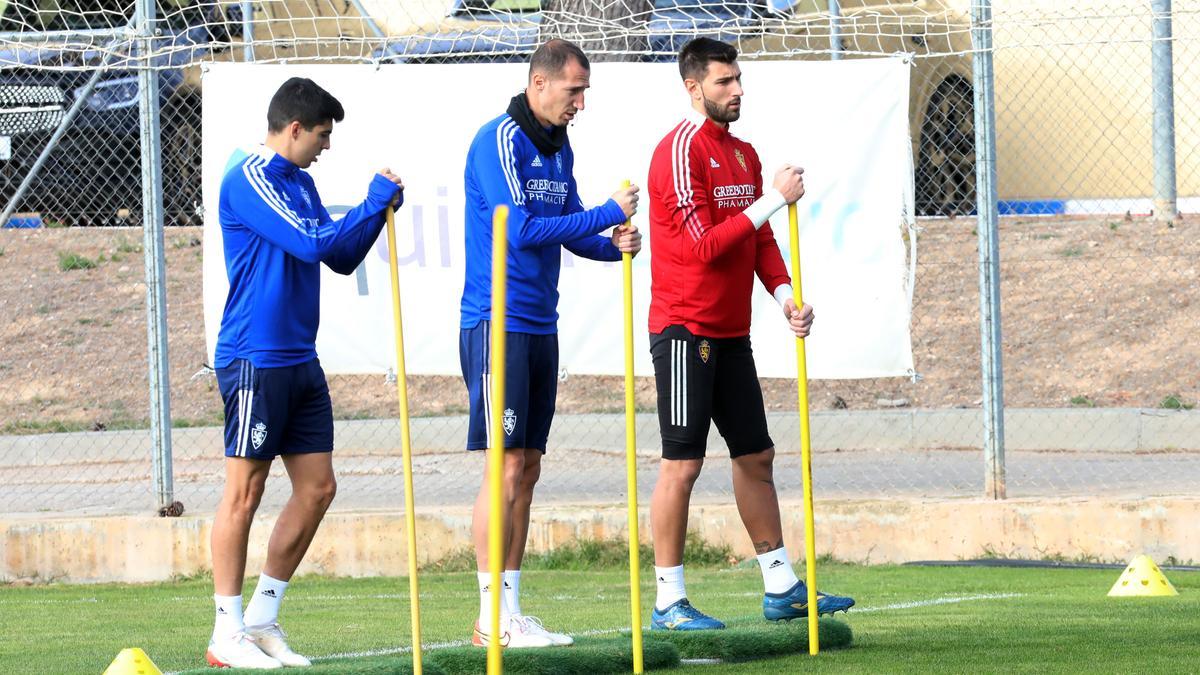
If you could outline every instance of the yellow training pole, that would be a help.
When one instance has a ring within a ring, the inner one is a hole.
[[[805,342],[803,338],[796,338],[798,402],[801,439],[803,492],[805,519],[806,568],[809,645],[809,655],[816,655],[819,651],[816,573],[815,532],[813,506],[810,430]],[[798,307],[803,307],[797,208],[795,204],[789,204],[788,209],[790,236],[790,252],[792,264],[792,282],[794,299]]]
[[[641,621],[640,574],[637,481],[634,379],[633,302],[632,269],[632,254],[626,252],[622,254],[623,272],[625,335],[625,390],[628,523],[630,542],[630,570],[633,672],[638,675],[643,674],[643,651]],[[630,182],[625,180],[622,187],[629,188]],[[628,219],[625,224],[627,228],[631,224]]]
[[[393,305],[394,335],[396,354],[396,376],[400,415],[402,455],[405,490],[405,507],[410,588],[410,602],[412,634],[413,666],[415,675],[422,675],[422,659],[418,576],[416,550],[416,538],[409,409],[408,405],[400,290],[397,258],[394,211],[390,206],[386,210],[386,224]]]
[[[490,363],[491,396],[490,445],[487,451],[489,479],[489,509],[488,554],[491,596],[491,622],[487,658],[487,675],[500,675],[502,671],[500,613],[503,590],[502,570],[505,547],[502,538],[505,532],[501,517],[503,505],[504,434],[502,417],[505,404],[505,385],[507,234],[508,206],[500,205],[494,210],[492,235],[493,241]]]

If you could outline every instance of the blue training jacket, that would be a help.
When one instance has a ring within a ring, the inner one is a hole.
[[[215,367],[225,367],[236,359],[246,359],[259,368],[285,367],[316,359],[315,341],[319,322],[320,264],[324,263],[337,273],[348,275],[354,272],[378,237],[385,221],[383,213],[400,188],[379,174],[372,179],[366,200],[335,222],[323,205],[310,175],[265,146],[236,152],[229,162],[220,188],[219,211],[229,289],[215,351]]]
[[[461,305],[461,329],[471,329],[491,316],[492,213],[500,203],[509,206],[507,275],[507,331],[549,335],[557,332],[558,285],[562,247],[581,257],[604,261],[621,260],[621,254],[608,237],[597,233],[626,221],[620,206],[611,199],[601,206],[585,210],[579,198],[573,172],[573,153],[567,141],[555,155],[542,155],[508,113],[485,124],[476,135],[469,150],[465,172],[465,219],[466,275]]]

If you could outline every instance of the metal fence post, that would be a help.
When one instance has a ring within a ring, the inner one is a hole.
[[[253,8],[253,3],[249,0],[242,0],[240,5],[242,16],[242,30],[244,57],[245,62],[250,63],[255,61],[254,47]]]
[[[994,499],[1003,499],[1006,495],[1004,448],[1004,417],[1000,298],[997,184],[995,129],[992,16],[990,0],[979,0],[972,5],[973,83],[976,153],[980,312],[982,391],[982,406],[984,429],[985,495]]]
[[[1151,0],[1153,19],[1152,64],[1153,137],[1154,195],[1154,214],[1159,221],[1173,221],[1178,217],[1175,146],[1172,25],[1172,0]]]
[[[169,372],[165,289],[166,285],[163,243],[163,222],[160,132],[160,104],[158,72],[153,68],[152,57],[156,18],[154,0],[137,0],[138,62],[140,135],[143,211],[144,258],[147,293],[148,375],[150,399],[150,428],[152,447],[153,484],[158,506],[165,507],[174,501],[172,465]]]
[[[830,24],[830,38],[831,60],[841,60],[841,55],[840,18],[840,0],[829,0]]]
[[[360,0],[350,0],[350,1],[367,25],[375,37],[385,39],[387,36],[373,19],[370,14],[365,8]]]

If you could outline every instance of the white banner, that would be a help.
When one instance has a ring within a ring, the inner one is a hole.
[[[331,147],[310,170],[324,201],[335,217],[362,200],[372,173],[387,166],[406,180],[405,203],[396,216],[408,373],[460,375],[458,351],[459,307],[465,270],[462,178],[468,147],[480,125],[504,112],[510,97],[524,88],[528,67],[521,64],[408,65],[302,65],[206,64],[203,87],[204,307],[210,363],[227,291],[217,198],[223,171],[232,152],[265,139],[267,104],[277,88],[288,76],[309,76],[342,101],[347,118],[335,127]],[[807,193],[799,205],[804,299],[815,307],[817,319],[807,346],[809,375],[815,379],[903,376],[912,372],[908,283],[902,225],[911,213],[911,155],[907,117],[910,66],[899,58],[826,62],[743,62],[744,114],[732,131],[758,149],[770,184],[775,168],[787,161],[804,167]],[[596,63],[584,111],[570,129],[580,193],[586,205],[602,203],[626,178],[644,187],[653,148],[687,111],[688,100],[674,64]],[[395,367],[386,237],[382,236],[356,275],[342,276],[323,270],[318,354],[329,373],[381,373]],[[561,366],[568,373],[623,375],[621,265],[577,259],[564,251],[559,322]],[[794,343],[777,303],[757,284],[752,332],[759,374],[764,377],[795,377]],[[651,376],[647,328],[650,259],[649,236],[634,266],[636,373]],[[771,222],[790,268],[786,211],[778,212]],[[646,232],[646,194],[635,222]]]

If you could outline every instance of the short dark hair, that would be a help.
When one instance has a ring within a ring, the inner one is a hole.
[[[738,53],[737,49],[730,44],[706,37],[700,37],[690,41],[683,46],[678,56],[678,66],[682,79],[702,80],[706,74],[710,62],[715,61],[727,64],[731,64],[737,59]]]
[[[299,121],[304,129],[309,130],[318,125],[331,120],[341,122],[344,118],[344,109],[340,102],[327,91],[308,78],[293,77],[283,83],[273,96],[268,107],[267,117],[269,131],[276,133],[283,131],[292,121]]]
[[[566,66],[569,60],[573,59],[585,69],[590,71],[590,63],[583,51],[575,44],[566,40],[556,38],[543,43],[532,55],[530,59],[530,78],[536,72],[540,72],[550,77],[558,76]]]

